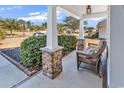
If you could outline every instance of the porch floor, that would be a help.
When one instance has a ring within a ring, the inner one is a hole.
[[[43,75],[42,76],[42,72],[37,75],[33,77],[29,80],[17,87],[30,88],[34,87],[43,88],[77,88],[75,87],[80,88],[97,88],[102,87],[102,83],[100,78],[94,73],[88,70],[83,70],[85,69],[78,71],[77,72],[76,63],[76,58],[75,51],[71,53],[70,54],[63,58],[63,72],[58,76],[54,79],[52,80]]]
[[[43,73],[41,71],[39,74],[35,75],[34,76],[30,78],[28,77],[21,71],[10,63],[8,62],[5,64],[1,63],[5,61],[8,61],[6,60],[0,56],[0,87],[14,87],[16,85],[15,87],[23,88],[77,88],[98,88],[102,87],[102,81],[96,74],[89,70],[83,69],[82,69],[79,71],[77,71],[76,64],[76,58],[75,51],[71,53],[63,58],[63,63],[62,61],[63,67],[63,72],[58,76],[56,78],[52,80],[41,74]],[[26,80],[21,83],[18,83],[22,80],[24,80],[24,79]],[[3,64],[3,67],[1,67],[1,64]],[[7,63],[7,67],[6,65]]]

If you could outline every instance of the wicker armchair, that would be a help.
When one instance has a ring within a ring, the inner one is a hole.
[[[78,68],[78,71],[81,66],[80,65],[82,62],[88,64],[95,66],[96,70],[96,71],[101,78],[101,74],[99,72],[99,68],[100,70],[99,66],[101,61],[100,56],[101,58],[102,53],[106,47],[106,41],[104,40],[100,40],[99,45],[98,43],[97,47],[93,48],[91,52],[91,48],[89,45],[88,47],[83,49],[84,50],[80,50],[80,48],[77,48],[77,53],[76,51],[77,57],[77,70]]]

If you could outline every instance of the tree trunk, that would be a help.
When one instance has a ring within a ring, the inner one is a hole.
[[[10,31],[11,37],[13,35],[13,31],[11,29]]]
[[[25,30],[23,30],[23,36],[25,36]]]

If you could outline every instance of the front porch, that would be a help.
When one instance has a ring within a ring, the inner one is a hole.
[[[26,88],[35,88],[33,87],[38,88],[101,88],[102,86],[102,80],[93,72],[89,70],[83,69],[82,69],[79,71],[77,71],[76,62],[76,56],[75,51],[66,56],[62,59],[63,71],[62,73],[53,80],[50,79],[43,75],[41,71],[40,73],[36,75],[31,78],[28,79],[24,82],[19,83],[15,86],[13,87]]]
[[[74,51],[70,53],[69,54],[62,58],[62,66],[63,66],[62,70],[63,70],[54,80],[50,79],[47,77],[43,75],[42,70],[39,72],[30,77],[31,76],[28,76],[5,58],[2,56],[0,56],[0,61],[2,62],[4,59],[4,64],[0,64],[1,65],[0,67],[1,71],[0,69],[1,76],[0,81],[3,81],[3,83],[0,83],[0,87],[13,87],[30,88],[49,88],[83,88],[100,88],[104,87],[103,83],[107,83],[105,82],[107,81],[103,82],[103,78],[99,78],[99,77],[95,72],[95,68],[91,66],[87,65],[89,66],[91,70],[86,69],[82,68],[80,68],[79,72],[77,69],[77,64],[76,51]],[[103,52],[102,61],[104,64],[106,61],[106,52]],[[93,40],[87,39],[87,41],[86,46],[88,42],[93,43],[98,43],[98,40]],[[86,66],[86,64],[81,64],[81,66]],[[1,68],[5,67],[4,68],[4,69]],[[7,75],[5,74],[6,72],[7,74]],[[11,78],[6,78],[9,77]],[[13,71],[14,69],[14,73]],[[11,74],[12,73],[14,74]]]
[[[58,39],[57,35],[58,35],[57,31],[56,12],[57,7],[55,6],[48,6],[48,18],[47,23],[48,21],[47,27],[48,25],[47,36],[47,42],[46,47],[42,48],[41,51],[42,49],[43,68],[41,72],[30,77],[21,78],[20,80],[16,81],[16,83],[12,83],[8,86],[11,87],[27,87],[31,88],[36,87],[40,88],[44,87],[45,88],[51,87],[56,87],[60,88],[65,87],[65,88],[69,87],[88,88],[94,88],[103,87],[102,84],[102,79],[101,79],[93,72],[89,70],[85,69],[80,69],[80,71],[77,70],[77,65],[76,54],[75,52],[77,51],[74,51],[68,55],[63,58],[62,57],[62,46],[61,48],[58,44]],[[95,12],[94,11],[93,14],[84,15],[84,13],[80,13],[82,14],[78,13],[87,7],[85,6],[62,6],[60,7],[66,10],[72,14],[72,16],[78,17],[79,21],[80,19],[80,24],[79,31],[80,29],[79,39],[84,39],[84,32],[85,34],[84,27],[84,23],[83,23],[85,18],[91,18],[95,16],[96,17],[106,16],[108,12],[109,11],[96,11],[94,8]],[[54,80],[52,80],[44,76],[43,73],[44,73],[49,76],[53,79],[54,78]],[[60,74],[55,78],[54,76],[59,72]],[[1,83],[0,87],[8,87],[7,85],[3,86]],[[15,77],[11,74],[8,75],[9,78],[10,76]],[[77,12],[76,9],[81,9],[81,10]],[[0,80],[2,80],[5,82],[7,82],[7,81],[2,79]],[[61,52],[59,53],[58,54],[58,49]],[[22,77],[26,75],[25,74],[23,75],[22,73]],[[106,36],[105,38],[108,40],[108,39]],[[18,68],[14,70],[18,70]],[[3,72],[0,73],[4,73],[4,70]],[[76,10],[74,10],[75,8]],[[9,73],[9,69],[8,72]],[[10,79],[9,81],[11,81]],[[72,10],[69,10],[70,9]],[[73,10],[75,11],[72,11]],[[10,68],[11,70],[11,67]]]

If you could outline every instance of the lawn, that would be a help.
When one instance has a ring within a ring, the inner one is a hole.
[[[25,40],[27,38],[33,35],[33,33],[36,33],[34,32],[25,32],[25,36],[24,37],[22,32],[14,32],[12,36],[9,34],[9,31],[5,39],[1,40],[0,41],[0,49],[9,48],[20,47],[21,42]]]

